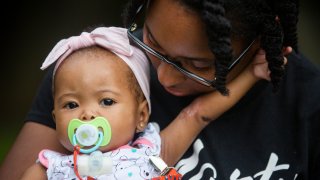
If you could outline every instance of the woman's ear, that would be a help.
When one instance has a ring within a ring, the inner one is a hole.
[[[143,131],[147,125],[149,120],[149,111],[148,104],[147,100],[143,100],[143,101],[139,103],[138,110],[138,118],[136,130],[137,133]]]

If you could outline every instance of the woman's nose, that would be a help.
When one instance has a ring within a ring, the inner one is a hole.
[[[177,85],[182,82],[186,80],[186,78],[184,75],[171,65],[165,62],[160,62],[160,63],[157,68],[157,70],[158,78],[161,84],[165,87],[169,87]]]

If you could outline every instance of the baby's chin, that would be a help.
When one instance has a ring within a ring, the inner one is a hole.
[[[74,146],[73,146],[68,142],[60,141],[60,142],[64,148],[71,152],[75,151],[74,150]]]
[[[122,148],[119,146],[117,146],[109,144],[110,145],[105,146],[101,146],[98,150],[102,152],[106,152],[113,151],[119,148]]]

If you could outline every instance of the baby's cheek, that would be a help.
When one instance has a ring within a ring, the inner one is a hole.
[[[64,140],[60,140],[61,144],[68,150],[71,152],[73,152],[74,147],[72,145],[69,141]]]
[[[122,132],[122,136],[119,134],[117,137],[117,133],[113,133],[112,136],[112,137],[109,144],[105,146],[100,147],[99,150],[103,152],[106,152],[117,149],[118,148],[129,144],[129,142],[133,139],[133,135],[132,137],[130,136],[125,136]],[[116,137],[118,138],[115,138]]]
[[[73,151],[73,146],[69,140],[69,138],[67,132],[65,132],[57,131],[59,140],[62,145],[67,149],[70,151]]]

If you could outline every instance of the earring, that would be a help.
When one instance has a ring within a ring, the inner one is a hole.
[[[144,127],[144,123],[142,122],[139,123],[139,128],[136,129],[136,133],[142,132],[142,131]]]

